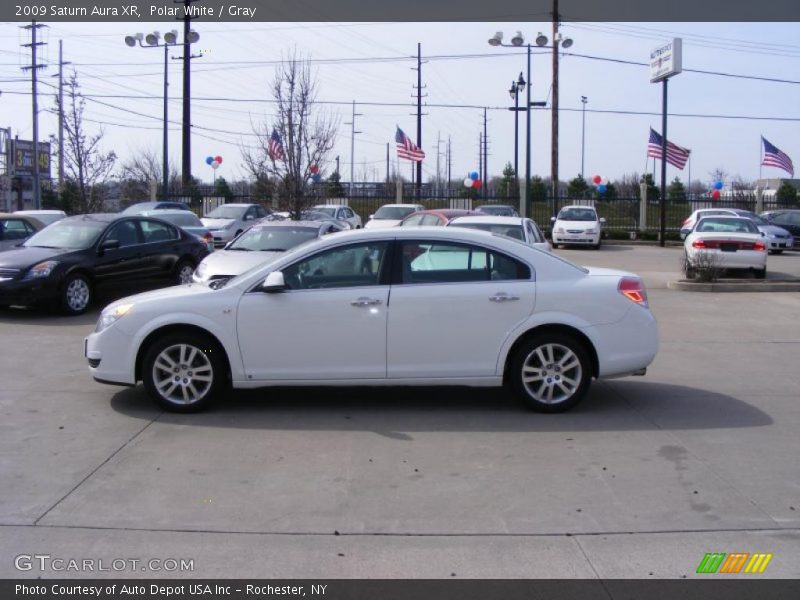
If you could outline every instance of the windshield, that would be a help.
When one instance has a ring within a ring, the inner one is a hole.
[[[597,221],[597,216],[595,210],[591,208],[565,208],[560,211],[557,218],[558,220],[567,221]]]
[[[71,249],[84,249],[93,245],[107,226],[107,223],[89,220],[62,220],[54,223],[32,236],[24,243],[24,247],[45,247]]]
[[[227,250],[262,251],[285,251],[309,240],[316,239],[319,229],[308,227],[255,227],[244,233],[229,246]]]
[[[381,206],[376,212],[372,219],[401,220],[403,219],[408,215],[416,211],[414,207]]]
[[[503,205],[483,205],[485,206],[480,206],[475,210],[488,214],[500,216],[515,216],[516,211],[512,207]]]
[[[324,211],[316,209],[312,210],[303,211],[301,215],[301,220],[310,221],[327,221],[331,220],[331,215]]]
[[[524,240],[525,238],[523,229],[521,225],[511,225],[488,223],[457,222],[452,224],[453,226],[472,229],[481,230],[508,237],[518,240]]]
[[[314,207],[311,212],[323,213],[329,217],[335,217],[336,209],[332,207]]]
[[[742,218],[724,217],[707,217],[701,219],[698,223],[695,230],[697,232],[741,233],[748,233],[759,234],[758,230],[754,223],[747,219]]]
[[[757,225],[763,226],[771,224],[763,218],[759,216],[754,213],[743,212],[739,215],[751,220]]]
[[[187,214],[166,214],[162,215],[157,213],[152,213],[150,216],[161,219],[180,227],[203,227],[202,223],[197,216],[187,211]]]
[[[320,241],[319,238],[312,238],[286,250],[286,253],[280,257],[283,260],[288,257],[301,251],[305,250],[305,248],[315,243]],[[259,263],[244,272],[229,279],[225,280],[225,286],[238,283],[242,279],[247,277],[252,273],[263,268],[265,264]]]
[[[231,219],[239,219],[248,207],[221,205],[206,215],[208,218]]]

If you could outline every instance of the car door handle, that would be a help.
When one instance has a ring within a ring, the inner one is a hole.
[[[512,301],[516,301],[520,299],[518,296],[512,296],[505,293],[499,293],[489,297],[489,301],[500,303]]]
[[[361,297],[357,299],[350,302],[351,306],[360,307],[372,306],[381,304],[381,300],[372,298],[365,297]]]

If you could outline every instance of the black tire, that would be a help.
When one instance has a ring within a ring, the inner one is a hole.
[[[60,300],[61,310],[67,315],[74,316],[82,314],[87,311],[93,300],[93,290],[91,282],[87,276],[78,273],[67,276],[61,287]]]
[[[783,252],[783,250],[774,250],[770,252],[775,255],[781,255]]]
[[[176,265],[174,273],[174,281],[176,285],[180,285],[192,282],[192,275],[196,267],[193,261],[186,259],[181,259]],[[188,273],[188,278],[186,278]]]
[[[587,351],[583,344],[570,335],[557,332],[534,335],[520,345],[511,360],[508,382],[514,392],[525,404],[529,409],[546,413],[557,413],[566,411],[578,404],[585,395],[589,387],[592,374],[591,362]],[[524,371],[529,374],[528,381],[523,378]]]
[[[758,279],[762,280],[766,278],[766,274],[767,270],[766,267],[763,269],[754,271],[754,275],[756,279]]]
[[[601,248],[602,242],[599,238],[597,244],[592,247],[596,250],[598,250]]]
[[[201,411],[222,394],[227,380],[227,374],[221,348],[212,340],[206,336],[192,332],[180,333],[167,334],[158,339],[147,349],[142,365],[142,380],[149,396],[165,410],[178,413],[189,413]]]

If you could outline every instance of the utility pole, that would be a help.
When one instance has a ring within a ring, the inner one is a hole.
[[[192,181],[191,155],[191,59],[198,58],[203,54],[193,55],[190,47],[194,37],[191,31],[191,20],[196,17],[191,16],[191,5],[201,0],[173,0],[175,4],[183,4],[183,54],[180,58],[183,62],[182,120],[182,184],[187,187]]]
[[[63,40],[59,40],[59,70],[57,74],[58,78],[58,126],[59,130],[58,135],[58,152],[59,156],[58,173],[58,187],[60,193],[63,189],[64,171],[64,121],[63,88],[63,67],[72,63],[63,61]]]
[[[551,133],[552,137],[551,148],[551,172],[553,201],[554,213],[558,188],[559,164],[559,55],[559,39],[558,35],[559,23],[558,0],[553,0],[552,29],[552,70],[553,74],[552,91],[552,108],[551,115],[552,129]]]
[[[436,172],[435,193],[438,198],[439,193],[441,176],[440,167],[440,154],[441,134],[439,131],[437,134],[437,143],[436,166]]]
[[[488,190],[488,146],[487,123],[487,108],[484,106],[483,115],[483,140],[484,144],[483,153],[483,170],[484,176],[482,181],[483,185],[482,193],[484,200],[487,198]]]
[[[422,73],[421,68],[422,64],[421,53],[421,43],[418,43],[417,70],[417,138],[416,144],[418,148],[422,149]],[[416,162],[416,189],[417,199],[421,198],[422,166],[422,160]]]
[[[388,141],[386,144],[386,180],[387,186],[390,181],[390,144]]]
[[[587,96],[581,96],[582,108],[582,133],[581,156],[581,178],[585,179],[584,172],[585,146],[585,117],[586,105],[588,101]]]
[[[335,159],[336,161],[336,174],[339,175],[340,173],[340,158],[338,154]]]
[[[450,188],[451,176],[452,162],[451,143],[451,139],[448,135],[447,152],[447,197],[450,198]]]
[[[479,132],[478,157],[478,166],[479,178],[483,183],[483,133]]]
[[[38,129],[38,113],[37,74],[38,69],[44,69],[46,65],[37,63],[37,50],[38,46],[46,45],[42,42],[37,42],[36,33],[38,29],[46,26],[32,21],[31,25],[21,27],[31,31],[31,43],[22,45],[22,47],[31,47],[31,65],[22,67],[23,71],[31,70],[32,98],[33,142],[33,177],[32,204],[35,209],[41,209],[41,190],[39,156]]]
[[[352,106],[352,121],[344,123],[351,125],[351,151],[350,172],[349,195],[352,199],[353,192],[354,170],[355,159],[354,154],[355,135],[363,132],[355,130],[356,124],[356,117],[364,115],[361,113],[356,113],[356,103],[353,99]]]

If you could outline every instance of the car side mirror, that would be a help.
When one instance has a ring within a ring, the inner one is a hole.
[[[551,216],[550,220],[553,224],[556,220],[556,217],[552,217]]]
[[[373,219],[374,215],[375,214],[370,214],[368,218],[371,219]]]
[[[602,217],[599,220],[599,221],[601,224],[605,224],[606,223],[606,219]]]
[[[244,221],[254,220],[254,216],[252,215],[247,215],[244,217]]]
[[[281,271],[273,271],[268,274],[261,286],[261,291],[268,293],[275,293],[284,291],[286,287],[283,274]]]
[[[103,241],[100,245],[98,249],[98,253],[101,254],[109,250],[118,249],[120,246],[120,241],[112,239],[108,239]]]
[[[766,233],[762,231],[763,232],[759,232],[761,233],[761,237],[766,237]]]

